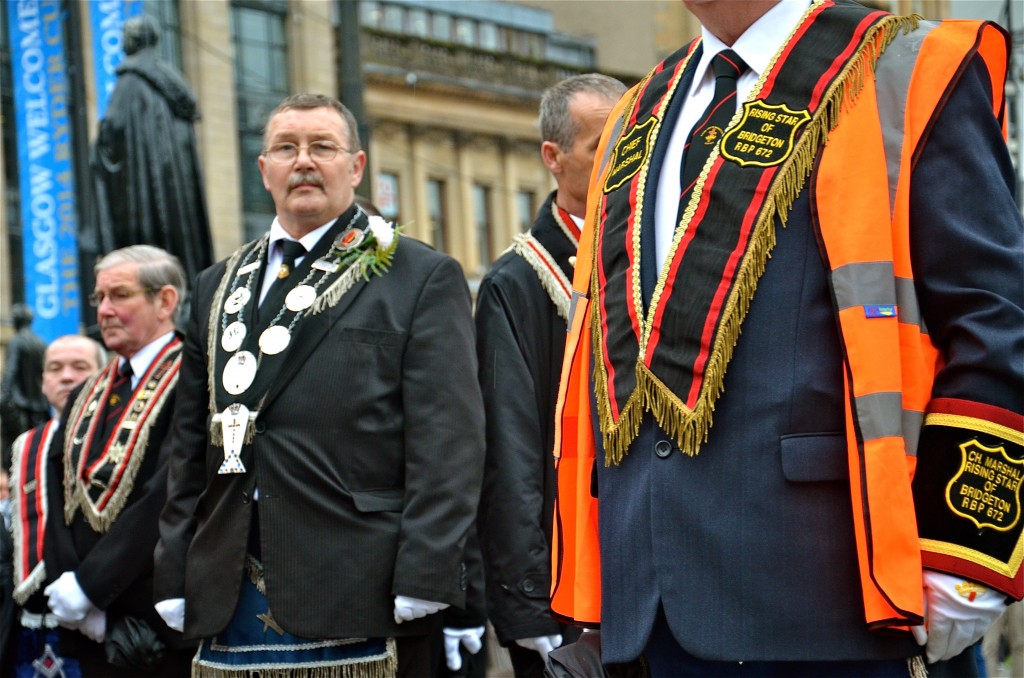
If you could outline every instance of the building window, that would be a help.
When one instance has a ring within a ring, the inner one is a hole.
[[[476,46],[477,42],[476,37],[476,23],[472,19],[462,18],[455,18],[455,43],[467,46]]]
[[[485,50],[494,51],[498,51],[504,49],[503,38],[503,34],[497,25],[489,22],[483,22],[479,24],[479,46]]]
[[[159,33],[158,52],[165,61],[180,71],[182,67],[181,46],[181,28],[178,1],[170,2],[164,0],[143,0],[143,12],[156,22]]]
[[[363,0],[360,4],[360,21],[362,25],[373,28],[379,27],[381,10],[379,4],[376,0]]]
[[[289,92],[286,34],[286,2],[245,3],[236,0],[232,8],[232,24],[235,53],[235,83],[237,99],[244,233],[247,240],[257,237],[267,230],[275,215],[275,208],[271,195],[265,190],[258,168],[258,157],[262,150],[262,135],[267,116]]]
[[[431,15],[430,21],[431,27],[430,31],[433,38],[438,41],[447,42],[451,41],[451,19],[449,15],[435,13]]]
[[[410,8],[408,11],[408,30],[409,34],[422,38],[428,37],[430,33],[430,26],[428,13],[425,10],[417,8]]]
[[[519,228],[521,232],[526,232],[531,228],[536,215],[536,197],[534,192],[526,190],[520,190],[517,194],[518,218]]]
[[[489,186],[475,183],[473,187],[474,201],[474,215],[479,261],[480,267],[486,267],[492,260],[491,244],[491,190]]]
[[[400,210],[399,189],[399,183],[397,175],[390,173],[383,172],[378,175],[376,184],[375,197],[375,203],[381,214],[385,218],[391,220],[398,220]]]
[[[382,6],[380,29],[396,33],[400,33],[404,31],[404,12],[402,7],[394,5],[386,4]]]
[[[446,200],[446,190],[445,181],[438,179],[428,179],[426,186],[428,214],[430,225],[433,246],[439,251],[446,251],[447,218],[445,206]]]

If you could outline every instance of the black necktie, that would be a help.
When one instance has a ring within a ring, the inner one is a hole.
[[[715,74],[715,89],[713,99],[694,126],[684,150],[681,171],[682,204],[680,209],[684,209],[694,185],[713,148],[718,144],[729,122],[736,111],[735,103],[737,78],[749,68],[733,50],[727,49],[716,54],[711,61],[711,67]]]
[[[131,381],[133,370],[129,361],[125,358],[119,367],[113,382],[103,415],[103,444],[108,439],[131,397],[133,390]],[[102,450],[102,445],[95,446]]]
[[[289,279],[296,267],[296,259],[307,255],[307,251],[300,241],[284,239],[277,241],[283,256],[281,265],[278,271],[276,280],[272,284],[260,305],[281,296],[282,290],[288,285]]]

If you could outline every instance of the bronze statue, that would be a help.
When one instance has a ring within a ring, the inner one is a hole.
[[[97,257],[130,244],[156,245],[179,257],[190,280],[212,263],[212,247],[193,122],[200,118],[193,93],[182,76],[163,61],[157,53],[158,34],[153,20],[144,16],[125,21],[123,43],[126,57],[116,70],[118,78],[89,157],[94,179],[96,217],[80,242],[88,260],[82,268],[88,272]]]
[[[43,363],[46,343],[31,330],[33,315],[31,308],[23,304],[14,304],[12,310],[16,333],[7,345],[5,357],[5,367],[0,385],[0,441],[1,447],[0,451],[4,470],[8,467],[10,447],[16,437],[25,431],[49,419],[49,405],[42,391]]]

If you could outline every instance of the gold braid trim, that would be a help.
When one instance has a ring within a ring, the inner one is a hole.
[[[132,448],[132,452],[115,491],[102,511],[96,511],[86,495],[84,487],[76,482],[76,490],[84,517],[93,529],[100,534],[105,534],[117,519],[131,495],[138,470],[141,465],[148,450],[148,444],[152,427],[162,411],[168,398],[174,393],[180,372],[176,368],[172,377],[167,382],[160,395],[149,407],[144,421],[139,422],[139,433]],[[170,360],[181,363],[181,348],[175,349],[177,355]],[[81,454],[86,454],[86,450],[83,446]],[[153,454],[160,453],[158,448]]]
[[[110,362],[86,380],[69,413],[65,430],[61,456],[62,460],[64,500],[64,517],[66,525],[70,525],[78,507],[80,499],[78,493],[74,490],[76,483],[77,466],[70,461],[69,452],[73,446],[78,422],[83,410],[92,398],[92,390],[96,384],[110,368]],[[83,435],[88,435],[88,429]]]
[[[397,653],[395,640],[389,637],[386,642],[386,654],[380,658],[368,660],[354,660],[350,663],[319,666],[309,666],[286,668],[260,667],[258,672],[252,669],[242,668],[235,669],[206,666],[199,663],[197,655],[193,660],[191,674],[192,678],[250,678],[258,673],[261,678],[394,678],[397,674]]]
[[[907,659],[908,671],[909,678],[927,678],[928,674],[925,661],[923,656],[919,655]]]
[[[871,27],[865,34],[857,51],[830,86],[816,112],[771,186],[736,276],[736,284],[726,304],[703,376],[703,382],[696,407],[690,411],[673,391],[643,365],[643,352],[638,353],[636,371],[637,385],[622,409],[618,422],[612,420],[604,365],[597,363],[594,370],[595,392],[607,396],[596,400],[607,465],[620,463],[638,432],[644,411],[649,411],[685,454],[695,456],[706,439],[712,423],[715,400],[724,392],[724,376],[740,333],[741,324],[747,313],[770,252],[776,244],[774,221],[778,216],[784,228],[791,207],[803,189],[819,151],[825,145],[829,133],[838,124],[842,109],[853,104],[881,55],[901,30],[905,34],[917,28],[920,15],[900,16],[890,15]],[[592,338],[596,361],[602,361],[599,311],[592,324]],[[592,293],[597,300],[598,247],[594,247]],[[775,63],[775,59],[750,95],[755,98]],[[713,156],[704,170],[715,160]],[[645,327],[645,337],[651,328]],[[698,185],[695,194],[703,189]],[[703,184],[704,173],[698,183]]]

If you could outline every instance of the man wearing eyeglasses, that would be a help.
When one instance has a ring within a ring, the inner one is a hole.
[[[262,667],[321,675],[429,675],[438,662],[427,636],[440,622],[435,611],[464,604],[466,579],[462,553],[480,493],[484,442],[469,293],[458,262],[396,232],[379,217],[369,218],[353,201],[366,164],[353,115],[335,99],[302,93],[284,100],[269,116],[259,167],[277,214],[267,233],[198,277],[185,344],[182,379],[174,429],[168,502],[161,518],[157,553],[157,607],[168,624],[202,640],[193,675],[246,675]]]
[[[46,528],[45,568],[51,582],[44,590],[50,610],[61,626],[61,654],[77,659],[85,676],[137,676],[141,670],[164,676],[184,676],[195,648],[178,633],[166,627],[153,609],[153,554],[158,516],[166,498],[168,437],[181,361],[182,342],[173,329],[179,301],[186,291],[185,275],[179,260],[160,248],[138,245],[113,251],[97,262],[95,291],[88,300],[95,306],[103,342],[117,357],[70,394],[48,455],[46,487],[50,505]]]

